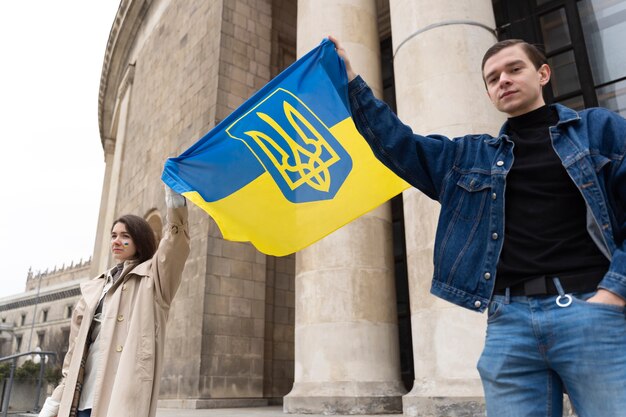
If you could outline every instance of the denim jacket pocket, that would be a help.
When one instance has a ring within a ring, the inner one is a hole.
[[[457,188],[454,195],[454,212],[460,217],[467,220],[475,220],[481,216],[485,206],[491,187],[491,176],[487,174],[475,173],[469,173],[467,174],[462,174],[457,182]]]

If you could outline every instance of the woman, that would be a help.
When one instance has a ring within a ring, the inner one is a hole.
[[[164,236],[157,249],[154,234],[147,222],[138,216],[125,215],[115,221],[111,231],[111,250],[117,265],[94,279],[80,285],[82,296],[75,308],[72,317],[68,352],[63,363],[63,379],[42,407],[39,417],[69,416],[88,417],[151,417],[155,416],[162,365],[166,323],[171,302],[180,284],[184,265],[189,252],[186,199],[166,186],[167,224]]]

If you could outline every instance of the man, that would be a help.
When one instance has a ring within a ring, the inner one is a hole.
[[[337,40],[331,37],[346,66],[353,119],[375,154],[391,170],[442,205],[435,242],[432,293],[455,304],[476,311],[488,310],[487,338],[478,366],[484,388],[488,417],[562,416],[563,391],[567,391],[579,417],[626,417],[626,256],[624,239],[626,234],[626,120],[606,109],[589,109],[579,113],[560,105],[546,106],[541,89],[549,82],[551,72],[544,55],[535,47],[518,39],[499,42],[488,50],[483,60],[483,78],[491,103],[509,116],[498,137],[482,134],[450,139],[437,135],[417,136],[393,114],[385,104],[376,99],[364,81],[354,73],[346,53]]]

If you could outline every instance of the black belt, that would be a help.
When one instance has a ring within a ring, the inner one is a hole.
[[[510,296],[517,296],[557,295],[560,294],[554,285],[553,278],[558,278],[566,293],[583,293],[596,291],[599,283],[607,272],[604,270],[597,270],[559,275],[544,275],[532,277],[510,287]],[[506,289],[495,289],[495,294],[500,295],[506,295]]]

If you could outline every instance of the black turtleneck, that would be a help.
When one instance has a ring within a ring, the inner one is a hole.
[[[552,107],[544,106],[526,114],[508,119],[508,133],[514,143],[514,163],[506,179],[505,204],[505,233],[502,251],[497,269],[496,289],[500,290],[541,275],[559,276],[562,282],[568,276],[589,273],[587,277],[594,277],[593,288],[608,269],[609,261],[601,253],[588,234],[586,227],[586,207],[583,197],[569,176],[553,148],[548,127],[557,125],[558,115]]]

